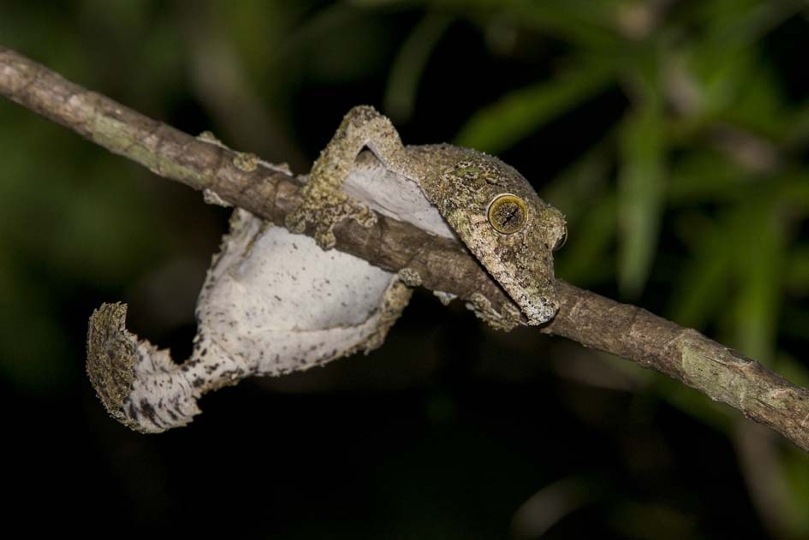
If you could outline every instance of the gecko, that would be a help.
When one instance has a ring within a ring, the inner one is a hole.
[[[334,225],[347,218],[369,227],[376,219],[374,211],[413,224],[429,233],[462,242],[513,300],[497,309],[479,292],[468,299],[468,307],[493,327],[507,331],[519,324],[538,325],[551,320],[558,308],[552,254],[566,238],[565,216],[537,196],[530,184],[513,168],[491,155],[447,144],[404,146],[390,120],[367,105],[351,109],[313,166],[302,190],[302,204],[287,216],[285,228],[263,220],[242,209],[235,210],[218,254],[213,259],[197,302],[198,329],[191,357],[179,365],[168,354],[125,328],[126,305],[106,303],[91,315],[88,339],[87,373],[102,402],[113,417],[138,432],[153,433],[188,424],[200,411],[196,402],[204,393],[252,376],[275,376],[308,369],[357,352],[369,352],[382,345],[387,334],[408,303],[413,288],[421,278],[412,268],[390,273],[352,255],[335,250]],[[452,296],[436,290],[443,303]],[[315,237],[297,234],[313,228]]]
[[[332,229],[342,219],[353,219],[362,224],[370,224],[374,216],[369,208],[409,221],[407,214],[389,212],[384,202],[402,197],[404,193],[418,191],[443,219],[515,302],[507,314],[479,313],[486,320],[497,325],[502,318],[507,326],[515,324],[520,311],[531,325],[542,324],[551,319],[559,307],[556,293],[552,252],[560,247],[566,239],[566,222],[561,212],[541,199],[528,182],[517,170],[494,157],[478,151],[447,144],[414,146],[404,146],[391,121],[369,106],[356,106],[345,116],[336,133],[313,166],[309,180],[303,190],[304,202],[285,221],[291,232],[303,232],[308,222],[315,225],[317,243],[327,249],[333,247],[335,241]],[[353,202],[349,172],[357,156],[363,148],[368,148],[386,169],[407,180],[398,182],[394,196],[380,197],[385,185],[366,182],[364,196],[371,203]]]

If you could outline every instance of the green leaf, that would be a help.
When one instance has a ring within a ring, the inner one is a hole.
[[[665,192],[664,179],[664,121],[661,101],[654,90],[649,90],[641,103],[633,109],[625,120],[620,135],[620,161],[618,203],[619,243],[618,276],[619,286],[624,294],[630,297],[636,297],[644,287],[649,275],[658,239]]]
[[[789,116],[791,121],[784,137],[785,144],[791,147],[801,147],[809,143],[809,100],[806,100],[793,110]]]
[[[729,227],[726,223],[714,224],[706,220],[692,221],[685,224],[686,234],[684,239],[689,246],[689,251],[693,254],[690,260],[683,267],[673,296],[674,302],[670,311],[672,319],[683,326],[702,329],[719,313],[727,300],[729,275],[732,263],[733,253],[732,243],[728,242]]]
[[[542,197],[564,213],[567,221],[569,243],[554,254],[556,275],[580,286],[591,286],[596,283],[613,282],[615,277],[608,271],[615,267],[614,241],[616,226],[616,199],[610,180],[613,160],[615,134],[609,134],[543,188]]]
[[[613,81],[614,72],[612,66],[605,64],[597,66],[587,66],[571,71],[551,81],[544,81],[535,85],[506,94],[498,101],[478,111],[460,131],[455,140],[456,144],[494,153],[498,153],[514,144],[526,136],[602,91]]]
[[[792,249],[787,261],[785,284],[793,293],[803,295],[809,294],[809,246],[803,245]]]
[[[730,160],[724,155],[714,150],[697,147],[682,155],[671,167],[667,191],[670,205],[687,207],[696,204],[715,202],[731,202],[740,200],[745,194],[745,188],[750,181],[743,174],[741,167]]]
[[[620,44],[622,39],[617,30],[615,22],[619,15],[618,11],[626,6],[611,0],[544,0],[540,1],[524,0],[433,0],[429,2],[425,0],[353,0],[352,5],[367,8],[389,8],[393,6],[422,6],[427,5],[432,9],[466,16],[484,25],[496,19],[508,19],[518,26],[535,30],[592,50],[602,51]]]
[[[452,18],[442,14],[427,14],[403,44],[391,68],[384,100],[384,111],[394,122],[401,122],[409,119],[413,111],[419,81],[429,58],[440,38],[445,32],[451,22]]]
[[[612,196],[606,196],[597,204],[592,207],[574,224],[569,225],[569,235],[574,236],[568,244],[556,254],[556,272],[559,277],[582,286],[589,286],[605,280],[606,273],[604,269],[614,258],[612,241],[615,236],[616,214],[616,198]]]
[[[809,469],[806,465],[806,453],[794,446],[786,445],[782,460],[783,467],[779,480],[784,482],[791,496],[789,499],[792,503],[787,510],[787,514],[790,526],[789,531],[796,538],[806,538],[809,534],[809,514],[806,510],[805,501],[809,501]]]
[[[776,328],[781,297],[781,275],[785,259],[783,235],[781,231],[776,205],[759,197],[756,201],[741,208],[737,217],[739,223],[735,239],[736,256],[734,262],[734,269],[739,285],[732,312],[737,345],[741,351],[765,363],[774,359]]]

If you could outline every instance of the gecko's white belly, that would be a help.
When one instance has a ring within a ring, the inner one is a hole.
[[[458,238],[442,217],[438,209],[428,201],[416,183],[398,174],[387,169],[372,155],[366,152],[359,156],[355,165],[343,186],[345,192],[351,197],[363,202],[379,213],[397,220],[410,223],[434,235],[447,238]]]

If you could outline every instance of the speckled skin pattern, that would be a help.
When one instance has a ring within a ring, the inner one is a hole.
[[[358,153],[368,147],[388,169],[416,183],[430,203],[435,206],[457,235],[510,296],[516,305],[497,314],[485,297],[473,297],[470,305],[480,316],[498,328],[509,329],[518,324],[520,311],[530,325],[542,324],[551,319],[559,307],[556,294],[552,252],[566,238],[565,218],[560,212],[540,199],[531,186],[516,170],[496,158],[477,151],[448,145],[403,146],[398,134],[389,120],[369,106],[357,106],[347,114],[334,137],[314,165],[304,192],[304,203],[286,219],[291,231],[303,231],[308,224],[314,224],[317,242],[327,249],[334,245],[333,226],[342,219],[354,219],[363,224],[373,223],[373,215],[364,204],[351,201],[341,189]],[[521,229],[511,234],[499,233],[488,220],[488,209],[493,200],[504,194],[511,194],[522,200],[526,210],[525,222]]]
[[[411,291],[399,281],[396,274],[382,270],[359,258],[335,250],[323,251],[310,237],[292,234],[282,227],[273,226],[238,208],[231,219],[231,230],[223,240],[222,249],[209,270],[197,304],[198,330],[192,360],[209,361],[209,357],[235,359],[244,372],[236,374],[240,378],[249,375],[276,375],[303,370],[358,351],[369,352],[382,344],[389,329],[409,301]]]
[[[367,353],[383,344],[386,335],[410,299],[412,290],[402,283],[396,274],[381,270],[358,258],[335,250],[325,251],[310,237],[290,234],[286,229],[272,225],[238,208],[231,219],[231,228],[209,270],[197,303],[198,329],[191,358],[178,366],[168,354],[125,330],[124,322],[126,307],[121,304],[105,304],[91,316],[88,338],[88,374],[99,396],[113,417],[137,431],[153,434],[188,424],[199,411],[196,400],[208,391],[236,383],[247,376],[273,376],[304,370],[359,351]]]
[[[91,316],[88,337],[88,375],[111,416],[136,430],[151,434],[187,424],[199,411],[196,400],[204,393],[255,375],[277,375],[302,370],[360,351],[367,352],[381,345],[387,333],[409,301],[412,287],[422,280],[413,269],[403,268],[398,274],[384,271],[352,255],[334,250],[333,225],[346,218],[367,225],[375,221],[374,210],[410,222],[438,236],[459,238],[514,300],[497,311],[482,293],[473,294],[467,305],[495,328],[509,330],[523,321],[535,325],[549,321],[558,309],[551,252],[565,237],[565,221],[560,212],[543,202],[519,172],[493,157],[472,150],[446,145],[404,147],[390,121],[368,106],[352,108],[313,167],[303,191],[303,204],[288,216],[289,231],[264,221],[241,209],[235,210],[219,254],[214,258],[197,303],[198,330],[191,358],[178,366],[168,354],[125,330],[125,305],[105,304]],[[254,169],[257,160],[241,154],[234,165]],[[492,202],[505,195],[510,203],[490,212]],[[308,226],[314,226],[315,238],[296,234]],[[367,154],[357,155],[367,147],[377,159],[369,163]],[[453,295],[437,292],[443,302],[449,302]]]

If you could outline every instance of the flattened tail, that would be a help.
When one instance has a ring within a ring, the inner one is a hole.
[[[102,304],[90,317],[87,342],[87,373],[96,393],[110,415],[115,419],[134,430],[144,433],[156,433],[188,424],[196,414],[201,412],[195,403],[200,394],[189,382],[182,367],[173,362],[168,351],[159,349],[146,340],[141,340],[125,328],[127,307],[124,303]]]

